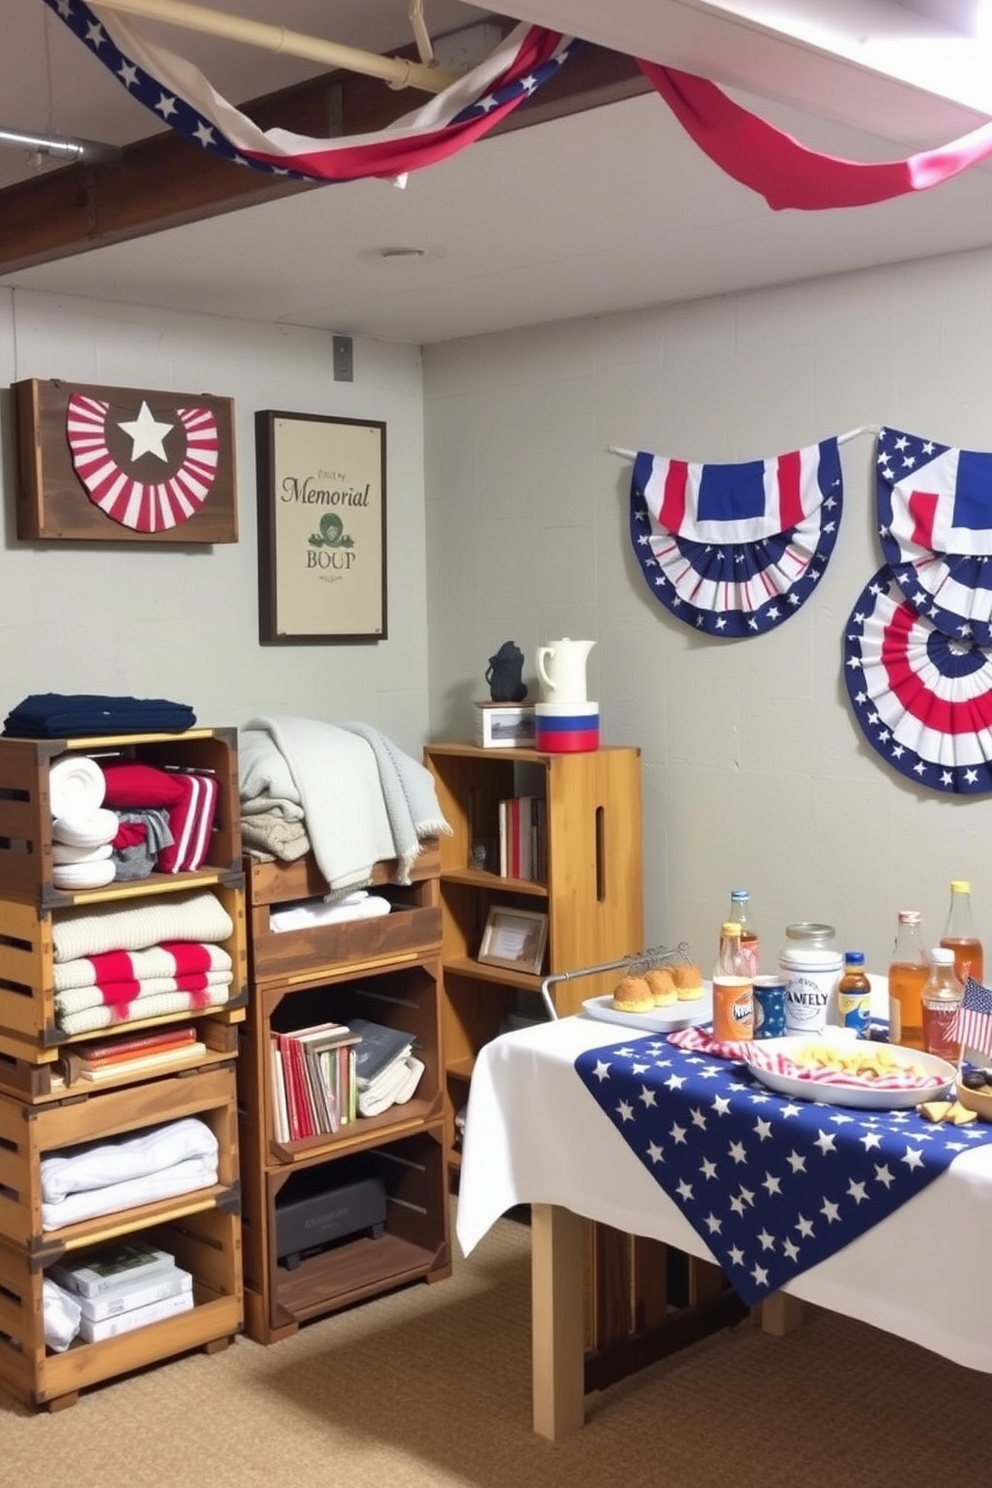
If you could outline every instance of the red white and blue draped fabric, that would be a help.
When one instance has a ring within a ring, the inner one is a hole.
[[[69,398],[66,415],[66,434],[73,466],[92,502],[112,520],[135,531],[150,533],[176,528],[200,510],[216,479],[220,450],[217,420],[209,407],[179,407],[161,400],[152,411],[144,398],[137,399],[132,410],[75,391]],[[121,417],[130,411],[132,419]]]
[[[862,593],[847,623],[844,644],[845,681],[857,721],[868,742],[891,767],[914,783],[945,794],[975,795],[992,791],[992,653],[973,642],[949,637],[907,601],[888,568],[883,566]]]
[[[522,24],[514,29],[484,62],[421,107],[378,133],[317,140],[279,129],[264,131],[215,91],[198,69],[156,42],[125,16],[79,0],[44,0],[133,97],[191,142],[236,163],[298,179],[329,183],[372,177],[391,178],[445,159],[488,132],[560,69],[574,43],[558,33]]]
[[[950,637],[992,645],[992,454],[959,449],[883,426],[877,437],[876,504],[882,550],[894,577],[910,603]]]
[[[639,1036],[632,1031],[628,1041],[584,1052],[574,1061],[578,1078],[620,1136],[708,1246],[740,1297],[750,1306],[846,1246],[938,1179],[958,1154],[992,1141],[992,1126],[949,1127],[925,1122],[914,1109],[895,1112],[849,1109],[785,1098],[763,1088],[741,1064],[683,1051],[657,1035]]]
[[[630,488],[630,535],[632,546],[650,590],[675,618],[697,631],[718,638],[738,638],[763,633],[780,625],[800,608],[821,579],[837,537],[844,495],[837,438],[775,457],[738,464],[701,464],[640,452],[635,456]]]

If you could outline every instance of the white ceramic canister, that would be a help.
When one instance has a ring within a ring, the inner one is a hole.
[[[828,1022],[829,1010],[843,966],[843,957],[832,944],[836,932],[833,926],[815,922],[798,922],[787,926],[785,942],[779,952],[779,967],[785,986],[786,1034],[807,1034],[820,1032]]]

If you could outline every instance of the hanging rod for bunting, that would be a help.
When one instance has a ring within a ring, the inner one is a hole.
[[[422,64],[431,67],[436,65],[432,42],[423,16],[423,0],[409,0],[408,15]]]
[[[101,11],[110,10],[161,21],[185,29],[198,31],[246,44],[378,78],[397,88],[412,87],[431,93],[439,93],[459,79],[460,73],[444,72],[433,66],[383,56],[290,31],[281,26],[236,17],[179,0],[97,0],[91,7],[98,17]]]

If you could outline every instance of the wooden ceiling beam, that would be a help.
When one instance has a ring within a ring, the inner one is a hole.
[[[71,165],[0,190],[0,273],[9,273],[304,191],[329,188],[291,181],[231,163],[190,143],[171,130],[123,147],[121,162]],[[336,71],[240,106],[263,129],[282,127],[299,134],[325,138],[377,132],[411,109],[410,99],[367,77]],[[632,58],[587,44],[553,78],[488,136],[528,127],[650,91],[650,86]]]

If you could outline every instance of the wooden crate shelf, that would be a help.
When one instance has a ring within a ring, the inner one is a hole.
[[[24,1250],[0,1242],[0,1385],[23,1404],[54,1409],[73,1403],[80,1390],[197,1348],[213,1351],[228,1344],[241,1329],[244,1310],[240,1218],[235,1211],[216,1207],[176,1217],[145,1232],[151,1242],[175,1255],[177,1265],[193,1274],[194,1306],[190,1311],[96,1343],[74,1342],[61,1354],[48,1350],[44,1344],[42,1292],[44,1273]]]
[[[311,858],[292,865],[246,863],[252,1000],[240,1034],[239,1071],[247,1332],[260,1343],[274,1343],[309,1320],[417,1279],[437,1280],[450,1274],[450,1221],[444,1180],[443,1061],[440,1039],[440,974],[441,914],[438,899],[438,843],[429,843],[413,868],[411,885],[394,885],[396,863],[376,864],[372,887],[391,900],[389,915],[297,931],[273,931],[270,916],[276,906],[326,895],[326,886]],[[293,1142],[274,1140],[270,1035],[328,1020],[346,1023],[356,1015],[409,1032],[425,1068],[413,1099],[371,1118],[360,1117],[335,1133]],[[384,1235],[355,1237],[306,1258],[290,1272],[275,1257],[276,1208],[300,1187],[325,1173],[329,1189],[369,1172],[381,1172],[387,1187],[389,1215]]]
[[[149,1227],[171,1208],[212,1207],[238,1184],[237,1103],[234,1062],[166,1077],[131,1087],[67,1096],[63,1100],[40,1106],[0,1096],[0,1240],[22,1247],[27,1255],[49,1265],[67,1250],[90,1245],[130,1229]],[[67,1152],[83,1143],[105,1142],[193,1115],[208,1123],[219,1141],[217,1187],[143,1207],[147,1212],[130,1210],[47,1231],[43,1227],[40,1161],[54,1152]]]
[[[256,1236],[247,1212],[244,1221],[246,1327],[252,1338],[271,1344],[297,1330],[300,1324],[416,1280],[438,1281],[452,1274],[443,1145],[439,1124],[403,1137],[385,1130],[377,1143],[304,1172],[274,1171],[265,1177],[262,1223],[265,1238]],[[274,1237],[277,1208],[296,1196],[298,1181],[326,1181],[329,1189],[372,1175],[383,1178],[387,1194],[386,1230],[378,1239],[366,1234],[344,1240],[306,1257],[292,1270],[280,1263],[275,1253]]]
[[[0,933],[0,1052],[17,1061],[55,1063],[65,1045],[124,1032],[132,1032],[149,1025],[141,1019],[70,1037],[56,1023],[54,979],[53,912],[41,911],[27,901],[7,898],[3,903],[3,927]],[[224,1023],[247,1004],[247,953],[243,882],[241,870],[221,881],[215,873],[197,884],[215,895],[227,910],[233,925],[232,935],[222,943],[231,956],[233,971],[230,1001],[210,1011],[210,1016]],[[150,1021],[157,1023],[190,1021],[189,1011]],[[102,898],[129,903],[136,895],[124,896],[119,890],[114,895],[104,890]]]
[[[237,732],[233,729],[197,729],[178,734],[124,736],[51,740],[0,739],[0,897],[26,901],[41,910],[94,901],[93,893],[70,894],[52,885],[52,819],[49,784],[50,765],[61,756],[85,754],[96,759],[131,759],[158,767],[170,766],[215,774],[219,786],[213,831],[205,866],[228,874],[241,870],[240,820],[237,769]],[[191,880],[198,875],[155,875],[151,879],[167,888],[170,880]],[[146,894],[153,885],[148,879],[124,886]],[[100,894],[121,892],[122,885],[110,886]]]

